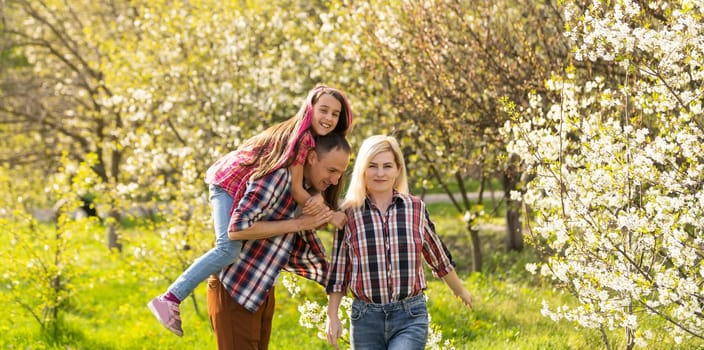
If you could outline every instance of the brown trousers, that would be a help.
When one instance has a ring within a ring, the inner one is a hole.
[[[274,288],[271,289],[263,304],[256,312],[252,313],[237,303],[227,291],[219,280],[213,275],[208,279],[207,298],[207,303],[211,324],[216,337],[217,345],[219,350],[267,350],[272,328],[272,322],[275,306],[275,297]]]

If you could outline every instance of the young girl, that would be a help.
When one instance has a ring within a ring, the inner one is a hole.
[[[168,288],[167,292],[150,300],[148,307],[163,325],[177,335],[182,336],[179,304],[194,290],[196,286],[210,275],[219,271],[236,260],[241,248],[241,241],[229,240],[228,229],[231,213],[244,195],[247,181],[257,179],[282,167],[287,167],[291,170],[292,192],[295,201],[304,208],[307,214],[314,215],[327,208],[320,194],[309,194],[303,184],[303,167],[307,154],[315,145],[314,136],[327,134],[331,132],[346,135],[352,125],[352,113],[348,102],[343,93],[336,89],[324,86],[318,86],[311,90],[297,114],[286,121],[277,124],[248,140],[236,150],[216,161],[207,171],[205,180],[209,187],[216,238],[216,246],[198,259]],[[340,213],[330,222],[337,226],[343,225],[344,215]]]

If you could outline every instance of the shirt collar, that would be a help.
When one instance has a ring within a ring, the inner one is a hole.
[[[391,204],[394,204],[400,200],[402,200],[401,194],[396,190],[394,189],[393,191]],[[366,195],[365,200],[365,205],[366,203],[367,207],[371,207],[374,206],[373,202],[369,196],[370,195]]]

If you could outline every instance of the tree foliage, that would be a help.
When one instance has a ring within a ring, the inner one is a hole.
[[[689,1],[652,2],[628,1],[592,1],[588,2],[566,2],[564,9],[576,61],[609,65],[615,76],[589,75],[578,69],[571,69],[545,84],[553,95],[535,95],[523,111],[515,110],[517,118],[510,129],[515,139],[509,150],[521,156],[529,172],[534,176],[522,198],[532,211],[534,222],[532,240],[546,254],[541,273],[559,283],[576,297],[579,303],[577,307],[545,305],[543,312],[554,319],[567,319],[585,327],[602,329],[604,344],[611,349],[608,330],[622,330],[626,336],[626,349],[656,341],[648,319],[655,318],[666,322],[675,341],[704,337],[702,227],[703,155],[702,102],[704,75],[702,3]]]
[[[335,50],[328,43],[304,39],[317,37],[322,23],[313,3],[291,1],[283,12],[274,5],[208,1],[189,2],[151,1],[120,3],[97,1],[13,1],[5,5],[6,36],[12,48],[26,57],[29,64],[4,77],[3,100],[0,110],[6,135],[17,135],[3,153],[3,159],[13,165],[43,163],[48,174],[57,170],[59,155],[65,152],[73,162],[80,162],[92,153],[98,157],[92,168],[98,180],[90,190],[115,220],[119,220],[124,208],[143,201],[179,201],[190,206],[201,205],[205,190],[202,180],[204,171],[217,158],[237,146],[242,140],[295,113],[307,90],[320,81],[335,84],[345,79],[337,79]],[[112,236],[110,246],[115,247],[117,237]]]
[[[91,193],[108,219],[108,246],[120,248],[117,227],[126,208],[138,203],[181,202],[191,210],[204,199],[203,172],[214,160],[240,144],[242,140],[293,114],[309,87],[321,82],[340,87],[349,93],[356,116],[352,144],[373,133],[394,133],[402,139],[414,182],[422,191],[436,182],[452,197],[459,213],[468,218],[468,226],[479,247],[476,224],[484,207],[470,203],[468,182],[476,178],[483,186],[492,178],[502,176],[507,192],[516,186],[519,174],[501,154],[505,142],[497,131],[506,119],[499,100],[504,97],[522,101],[528,90],[541,89],[541,83],[565,55],[558,29],[563,25],[553,5],[524,1],[469,3],[458,1],[349,3],[344,1],[323,2],[285,1],[271,3],[198,1],[137,1],[122,3],[100,1],[12,0],[4,3],[6,46],[29,63],[3,76],[2,132],[9,137],[1,158],[14,166],[43,163],[48,174],[57,170],[59,155],[65,151],[74,162],[81,162],[90,154],[97,156],[93,186],[84,190]],[[513,248],[521,248],[514,202],[510,202],[507,218]],[[482,258],[477,247],[475,262],[477,269]]]
[[[202,174],[214,161],[263,129],[294,114],[310,88],[320,82],[344,88],[348,66],[328,38],[337,37],[323,3],[300,1],[272,3],[228,1],[138,1],[124,2],[96,1],[10,0],[2,3],[4,47],[19,57],[26,57],[26,64],[14,66],[3,75],[0,108],[2,140],[2,163],[27,187],[44,191],[48,185],[45,179],[56,174],[76,183],[66,195],[93,195],[101,215],[107,216],[108,246],[115,249],[129,243],[127,258],[137,267],[153,271],[153,281],[172,280],[213,244],[209,205]],[[155,214],[147,232],[162,237],[161,247],[146,246],[137,239],[118,237],[119,224],[137,207]],[[33,207],[52,206],[59,198],[39,195]],[[90,172],[76,173],[81,164],[89,164]]]
[[[357,93],[363,99],[376,101],[378,114],[390,132],[396,134],[406,148],[411,178],[420,187],[426,188],[436,182],[450,197],[458,212],[465,216],[474,247],[474,268],[481,271],[480,242],[476,225],[481,217],[484,186],[493,178],[503,178],[507,192],[514,189],[520,176],[507,158],[501,156],[506,142],[498,131],[507,118],[500,103],[504,97],[522,101],[530,90],[542,90],[542,83],[554,69],[563,63],[567,46],[558,34],[562,26],[561,19],[553,4],[530,1],[500,1],[472,2],[450,1],[391,1],[358,3],[349,7],[348,23],[354,23],[360,44],[357,59],[376,80],[369,81],[370,87]],[[510,240],[509,249],[519,249],[522,245],[516,205],[508,203],[509,236],[519,235]],[[474,205],[470,200],[469,178],[481,182],[479,205]]]

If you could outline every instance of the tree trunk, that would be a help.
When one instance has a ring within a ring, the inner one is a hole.
[[[517,166],[517,158],[511,157],[508,161],[503,173],[503,182],[504,198],[506,205],[506,235],[505,244],[506,251],[522,251],[523,247],[523,243],[522,226],[520,220],[520,213],[521,205],[520,201],[511,200],[511,192],[517,188],[520,177]]]
[[[522,251],[523,247],[523,241],[522,228],[520,218],[520,208],[518,202],[506,199],[506,234],[505,247],[507,251]]]
[[[111,251],[116,249],[118,252],[122,252],[122,245],[119,241],[118,227],[120,223],[121,216],[119,210],[113,207],[109,212],[109,220],[107,220],[107,239],[108,247]]]
[[[470,233],[471,240],[472,246],[472,253],[473,271],[477,272],[481,272],[482,266],[482,259],[481,244],[478,230],[472,228],[472,224],[470,222],[468,225],[468,229]]]

